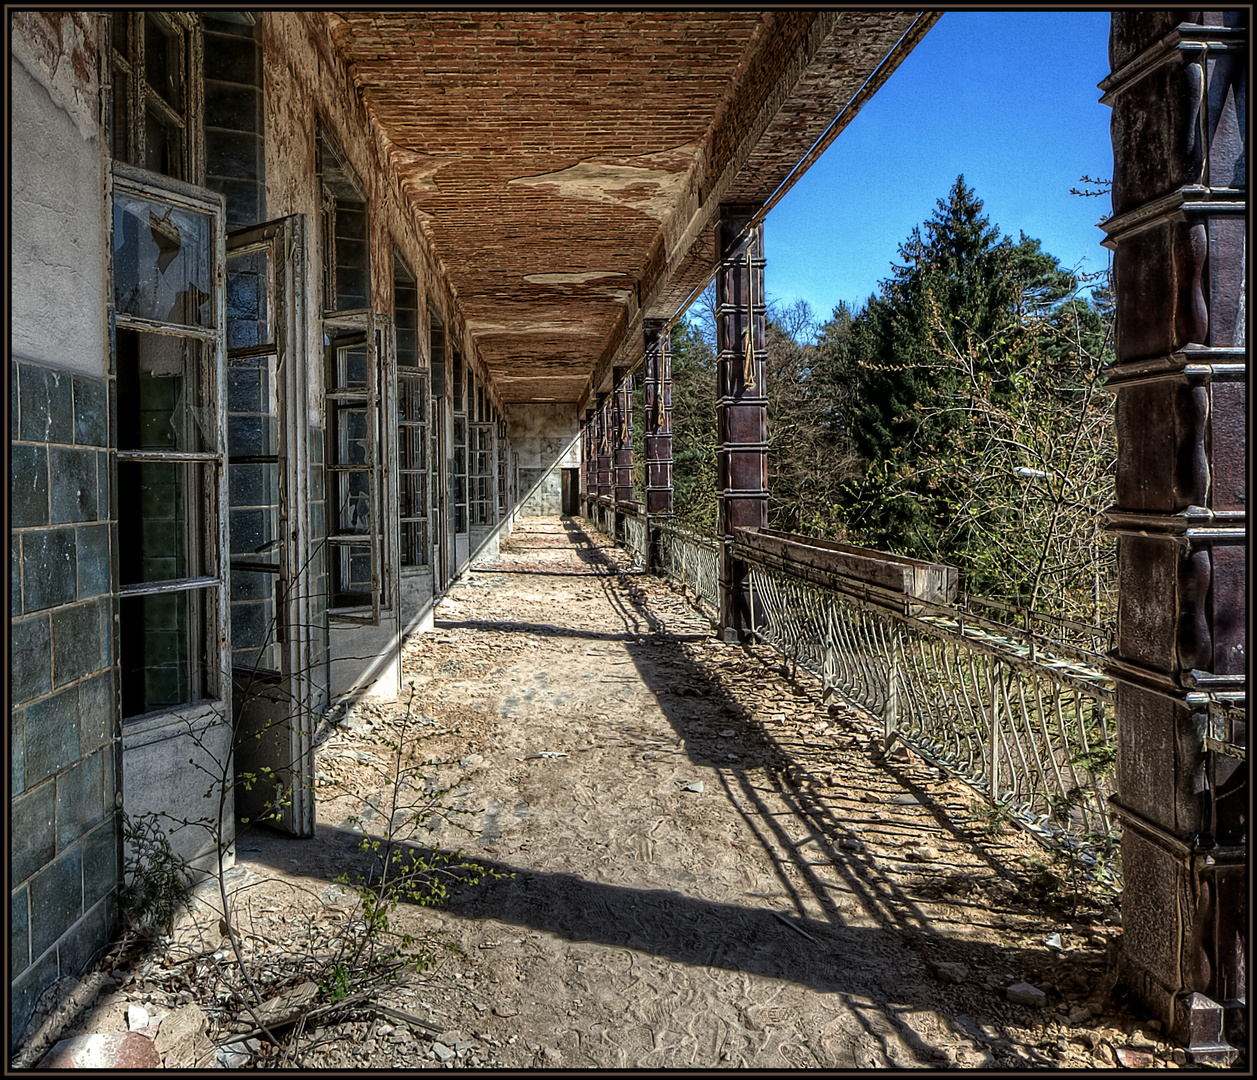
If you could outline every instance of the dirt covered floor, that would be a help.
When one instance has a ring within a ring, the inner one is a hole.
[[[632,568],[627,555],[571,519],[529,520],[438,607],[436,629],[405,643],[403,684],[414,685],[410,704],[359,704],[323,729],[317,752],[319,827],[315,841],[288,840],[257,829],[241,834],[230,886],[238,892],[238,920],[260,971],[301,942],[326,940],[354,913],[356,897],[335,879],[365,869],[361,830],[411,843],[461,851],[503,876],[454,888],[441,908],[401,902],[390,927],[436,945],[429,968],[377,993],[389,1011],[314,1013],[303,1022],[302,1063],[325,1068],[589,1068],[1178,1067],[1184,1055],[1111,995],[1117,912],[1099,896],[1074,893],[1043,851],[1017,831],[993,833],[967,788],[904,753],[881,760],[873,721],[854,710],[820,704],[819,687],[804,673],[792,678],[774,652],[719,643],[679,588]],[[128,972],[114,971],[113,1001],[140,1002],[158,1019],[197,999],[170,952]],[[417,770],[424,783],[390,789],[390,744],[400,736],[437,764]],[[411,812],[440,793],[462,816]],[[210,1009],[208,1039],[222,1046],[228,1025]],[[245,1064],[257,1041],[237,1044],[230,1064]]]

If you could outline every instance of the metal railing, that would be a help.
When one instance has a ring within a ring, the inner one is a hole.
[[[635,508],[627,511],[622,505],[622,509],[625,546],[633,555],[635,564],[644,564],[648,556],[648,534],[646,517]]]
[[[659,539],[662,570],[665,575],[692,589],[696,596],[710,609],[708,613],[714,615],[720,611],[719,588],[719,541],[715,539],[674,524],[659,525]]]
[[[822,680],[824,698],[834,695],[882,719],[887,746],[900,739],[929,761],[961,778],[1052,846],[1066,849],[1110,880],[1115,880],[1098,857],[1115,851],[1118,826],[1108,807],[1116,765],[1116,732],[1113,720],[1114,682],[1083,659],[1047,653],[1035,636],[1013,627],[1001,627],[953,607],[877,595],[878,590],[863,587],[864,598],[811,584],[766,567],[751,565],[755,635]]]
[[[805,580],[803,573],[750,563],[754,636],[821,680],[824,701],[836,696],[881,720],[887,749],[900,740],[945,772],[964,780],[995,809],[994,818],[1014,819],[1051,847],[1065,851],[1103,883],[1121,887],[1116,862],[1120,825],[1109,805],[1116,777],[1115,683],[1101,668],[1111,635],[1107,630],[962,593],[958,604],[933,603],[853,579],[831,588]],[[719,540],[673,524],[658,525],[662,573],[691,589],[712,614],[719,610]],[[1210,704],[1206,746],[1219,754],[1242,755],[1243,709]],[[625,535],[634,551],[643,541],[631,519]],[[1011,614],[1016,626],[989,616]]]
[[[996,623],[1022,631],[1029,641],[1057,650],[1063,649],[1075,654],[1081,653],[1094,659],[1098,667],[1104,655],[1115,645],[1113,629],[1102,628],[1076,620],[1050,615],[990,598],[963,593],[959,598],[959,606],[967,612],[978,615],[985,611],[997,613],[990,618]]]

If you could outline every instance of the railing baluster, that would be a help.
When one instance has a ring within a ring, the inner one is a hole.
[[[912,745],[968,781],[988,788],[991,802],[1002,801],[1001,791],[1045,820],[1060,800],[1081,802],[1083,830],[1111,835],[1115,826],[1108,814],[1106,800],[1111,780],[1076,764],[1074,747],[1087,756],[1099,740],[1109,746],[1107,703],[1112,697],[1111,681],[1094,667],[1098,658],[1086,648],[1104,633],[1083,625],[971,596],[965,603],[1004,614],[1004,623],[933,602],[921,604],[917,615],[878,601],[877,590],[856,582],[840,591],[818,585],[807,575],[751,561],[752,634],[821,680],[822,700],[842,699],[881,718],[886,750],[898,740]],[[704,605],[718,609],[718,549],[713,541],[668,523],[659,527],[662,568],[667,575],[691,587]],[[631,518],[627,535],[634,548],[640,543]],[[1077,823],[1067,814],[1063,833],[1077,832]]]

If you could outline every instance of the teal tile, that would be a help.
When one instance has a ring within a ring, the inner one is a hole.
[[[95,601],[56,610],[52,615],[53,684],[59,686],[93,673],[100,669],[102,654],[100,604]]]
[[[107,669],[100,675],[79,684],[79,723],[80,755],[87,755],[113,739],[115,727],[114,716],[115,711],[113,672]]]
[[[111,814],[83,840],[84,890],[85,904],[92,907],[118,886],[121,876],[121,865],[119,861],[121,814],[115,811]]]
[[[100,669],[106,669],[111,668],[113,664],[114,620],[113,616],[115,600],[112,596],[106,596],[99,601],[101,637]]]
[[[71,375],[67,372],[59,372],[39,365],[21,364],[19,392],[20,419],[19,432],[21,440],[36,442],[69,444],[73,442],[74,425]]]
[[[11,634],[10,671],[12,704],[21,704],[48,693],[51,689],[51,632],[49,615],[44,614],[12,621],[10,629]]]
[[[73,686],[26,706],[25,729],[26,747],[24,764],[27,784],[32,787],[68,767],[80,757],[79,710],[79,691],[77,686]]]
[[[10,717],[11,797],[22,793],[25,789],[25,708],[15,707],[10,710]]]
[[[80,445],[107,446],[107,397],[105,381],[75,374],[72,378],[74,418],[74,442]]]
[[[51,447],[49,451],[51,518],[52,523],[95,521],[99,516],[100,481],[98,471],[98,450]]]
[[[83,911],[82,878],[82,849],[76,845],[63,853],[50,864],[36,874],[30,881],[31,938],[33,954],[39,955],[54,944],[77,920]]]
[[[77,548],[75,531],[72,527],[26,531],[22,537],[23,589],[23,607],[27,613],[73,602],[77,596]]]
[[[69,974],[80,975],[88,970],[99,956],[111,943],[110,914],[114,907],[103,898],[94,906],[85,899],[86,914],[79,920],[59,943],[58,952],[62,971]]]
[[[58,964],[56,951],[37,958],[34,965],[11,983],[10,1009],[11,1027],[11,1050],[15,1050],[31,1018],[38,999],[58,978]]]
[[[97,451],[97,519],[102,520],[116,520],[116,514],[112,508],[109,456],[108,451]]]
[[[10,856],[11,880],[17,883],[23,882],[52,860],[55,853],[54,817],[55,809],[55,784],[49,781],[13,799],[11,803],[10,836]]]
[[[14,980],[30,965],[29,908],[28,890],[25,885],[11,893],[10,981]]]
[[[108,437],[106,445],[115,448],[118,444],[117,438],[118,432],[117,405],[117,379],[109,378],[107,387],[108,399]]]
[[[11,502],[11,526],[15,528],[47,525],[50,520],[50,507],[47,448],[42,445],[16,443],[11,446],[11,473],[10,480]]]
[[[11,584],[11,619],[23,615],[22,587],[21,538],[19,533],[11,533],[10,550]]]
[[[77,572],[78,598],[82,600],[111,593],[111,563],[110,540],[111,526],[107,523],[81,526],[77,529]]]
[[[104,787],[103,794],[106,813],[112,808],[117,808],[118,776],[118,764],[120,760],[120,748],[118,742],[112,742],[104,745],[101,750],[102,758],[103,783]]]
[[[104,819],[105,811],[103,803],[103,752],[97,752],[80,761],[56,777],[56,845],[59,853],[70,847]]]

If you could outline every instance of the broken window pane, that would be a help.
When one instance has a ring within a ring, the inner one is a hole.
[[[214,326],[213,283],[214,258],[212,217],[115,188],[114,197],[114,269],[116,310],[121,314],[178,325],[209,328]]]
[[[371,530],[370,499],[370,486],[371,472],[364,470],[343,471],[336,474],[337,494],[337,531],[341,534],[368,534]]]

